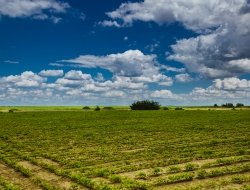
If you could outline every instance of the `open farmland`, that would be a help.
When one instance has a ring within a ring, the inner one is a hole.
[[[250,111],[246,110],[228,111],[191,111],[103,111],[99,112],[87,111],[61,111],[0,113],[0,189],[49,189],[163,189],[250,189]]]

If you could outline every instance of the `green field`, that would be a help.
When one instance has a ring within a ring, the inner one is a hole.
[[[49,190],[66,189],[142,189],[250,189],[250,110],[224,111],[204,111],[200,110],[178,111],[102,111],[98,112],[90,111],[69,111],[47,111],[0,113],[0,189],[21,189],[26,190],[45,189]]]

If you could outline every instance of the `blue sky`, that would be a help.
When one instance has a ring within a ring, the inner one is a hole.
[[[125,1],[119,0],[102,3],[96,0],[79,1],[75,0],[32,0],[0,0],[0,105],[127,105],[137,100],[148,99],[158,100],[162,105],[211,105],[215,103],[238,102],[249,104],[250,90],[250,23],[250,4],[248,0],[233,0],[229,2],[225,0],[212,0],[208,2],[193,0],[160,0]]]

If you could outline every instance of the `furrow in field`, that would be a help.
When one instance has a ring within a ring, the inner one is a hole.
[[[48,171],[44,169],[39,166],[33,164],[27,161],[19,161],[18,164],[30,170],[36,178],[46,181],[52,184],[53,186],[58,187],[62,189],[68,189],[72,188],[75,184],[70,180],[57,175]]]
[[[0,163],[0,175],[6,180],[21,187],[22,189],[27,190],[40,190],[41,188],[35,184],[34,184],[30,178],[24,177],[21,173],[14,171],[16,170],[4,164]]]
[[[250,165],[249,163],[247,164],[241,164],[230,166],[221,167],[210,169],[204,170],[199,170],[195,172],[185,172],[176,174],[168,175],[164,175],[159,177],[153,178],[149,178],[147,181],[151,183],[154,186],[168,185],[175,184],[180,184],[184,182],[197,180],[201,180],[205,179],[214,178],[231,175],[234,174],[239,174],[246,173],[250,171]]]
[[[159,171],[158,170],[159,175],[160,173],[163,174],[176,173],[191,169],[192,170],[196,170],[200,168],[208,168],[221,166],[226,165],[231,165],[250,161],[250,156],[235,156],[233,157],[228,157],[212,159],[201,160],[197,160],[190,162],[180,163],[182,164],[169,165],[165,167],[157,167]],[[138,174],[143,173],[144,173],[148,176],[149,175],[153,175],[154,171],[154,168],[148,168],[144,169],[130,172],[123,172],[118,174],[121,176],[127,177],[131,177],[135,178]]]
[[[205,179],[201,179],[199,180],[195,179],[191,181],[174,184],[167,185],[157,186],[154,187],[155,190],[188,190],[192,189],[199,190],[218,189],[222,190],[227,189],[239,189],[250,183],[250,173],[248,172],[249,173],[236,174],[232,174],[224,176],[221,176],[213,178]]]

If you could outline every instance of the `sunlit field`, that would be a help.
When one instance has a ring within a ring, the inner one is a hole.
[[[149,189],[250,189],[250,110],[207,111],[200,110],[134,111],[119,110],[109,111],[82,111],[80,107],[76,109],[76,111],[62,111],[42,111],[28,112],[0,113],[0,189],[21,189],[25,190],[52,189]]]

